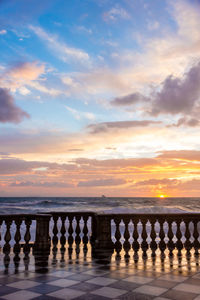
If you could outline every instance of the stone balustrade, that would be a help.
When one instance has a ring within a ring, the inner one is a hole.
[[[3,236],[0,229],[0,244],[6,257],[9,255],[11,248],[11,226],[14,243],[13,248],[16,262],[22,248],[26,258],[29,253],[32,246],[34,252],[42,255],[49,252],[51,244],[53,256],[57,254],[58,247],[63,254],[68,247],[69,259],[72,252],[73,245],[75,245],[76,253],[78,258],[81,244],[86,254],[88,242],[91,244],[93,253],[98,257],[107,256],[115,252],[118,259],[123,252],[124,257],[128,259],[132,250],[136,259],[140,250],[144,258],[150,253],[152,257],[156,256],[158,252],[163,256],[167,254],[172,257],[175,250],[179,257],[184,249],[189,257],[192,249],[196,255],[198,255],[200,246],[200,214],[191,213],[171,214],[110,214],[87,212],[54,212],[46,214],[26,215],[0,215],[0,227],[5,227]],[[21,229],[22,223],[25,227],[25,231],[23,235]],[[31,232],[34,232],[34,239],[31,238]],[[35,221],[35,227],[31,228]]]

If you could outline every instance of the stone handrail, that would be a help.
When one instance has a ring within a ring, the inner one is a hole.
[[[146,214],[102,214],[97,216],[97,220],[98,224],[97,229],[97,236],[96,238],[97,248],[114,248],[119,257],[122,248],[125,253],[125,257],[129,258],[129,251],[132,247],[136,257],[140,248],[143,253],[143,257],[147,257],[147,250],[151,250],[151,255],[156,256],[156,250],[160,249],[161,255],[165,255],[166,249],[172,257],[175,249],[177,250],[179,257],[182,253],[182,249],[185,249],[189,256],[192,248],[193,248],[196,255],[199,253],[200,243],[200,223],[198,224],[200,220],[200,214],[191,213],[151,214],[144,213]],[[108,240],[108,236],[111,236],[111,228],[110,224],[113,224],[114,230],[114,242],[112,239]]]
[[[55,254],[58,248],[58,243],[61,247],[61,251],[65,249],[65,244],[68,244],[69,252],[75,242],[78,254],[80,242],[87,249],[88,242],[90,242],[95,253],[103,253],[106,255],[115,251],[118,257],[123,249],[127,259],[131,248],[134,252],[136,258],[140,249],[143,253],[143,257],[147,257],[147,251],[151,251],[151,255],[155,257],[157,248],[163,256],[167,251],[171,257],[176,249],[179,256],[184,248],[189,256],[193,248],[196,255],[198,255],[200,247],[200,214],[193,213],[141,214],[111,214],[88,212],[52,212],[52,213],[29,215],[0,215],[0,228],[2,224],[6,227],[4,238],[3,252],[7,255],[10,253],[11,246],[10,245],[11,235],[10,228],[13,223],[15,226],[14,239],[15,243],[13,248],[13,252],[18,255],[22,246],[25,254],[29,254],[31,245],[30,240],[30,227],[33,221],[36,221],[35,236],[33,243],[33,248],[35,252],[41,253],[48,252],[52,242],[52,250]],[[26,227],[23,246],[20,228],[23,222]],[[49,227],[50,222],[53,222],[53,229],[51,234]],[[1,229],[0,231],[0,243],[1,241]],[[60,228],[58,225],[58,220],[60,223]]]

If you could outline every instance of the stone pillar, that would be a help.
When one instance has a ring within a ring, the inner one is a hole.
[[[37,272],[43,273],[48,272],[48,260],[50,252],[51,241],[49,233],[49,224],[51,216],[49,215],[43,215],[41,214],[36,217],[36,234],[35,241],[33,249],[33,253],[35,257],[35,267]]]
[[[114,245],[111,238],[111,219],[109,215],[108,215],[99,214],[94,216],[95,220],[94,224],[96,228],[95,229],[95,240],[93,244],[93,255],[95,258],[106,259],[110,259],[111,256],[114,250]]]
[[[43,214],[36,216],[36,236],[35,241],[34,248],[36,251],[40,249],[44,251],[47,250],[49,250],[51,241],[49,233],[49,224],[51,216],[49,215],[41,215]]]

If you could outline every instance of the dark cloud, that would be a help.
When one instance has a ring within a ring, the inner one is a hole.
[[[14,123],[18,123],[22,121],[25,117],[28,118],[30,117],[29,114],[24,111],[17,106],[16,105],[14,102],[14,98],[9,94],[8,90],[0,88],[0,122],[4,123],[9,122]]]
[[[194,118],[190,118],[182,117],[184,118],[180,118],[177,123],[170,125],[169,127],[173,126],[174,127],[186,126],[193,127],[199,126],[200,122],[198,119]]]
[[[13,158],[7,159],[8,158],[4,159],[0,159],[0,174],[13,174],[11,175],[25,173],[25,174],[33,172],[41,171],[41,169],[45,170],[45,169],[49,172],[54,171],[52,172],[59,171],[72,171],[77,169],[77,166],[72,164],[61,164],[36,161],[27,161],[20,159]],[[43,171],[42,171],[42,172],[46,173]]]
[[[13,187],[43,187],[52,188],[50,187],[56,188],[54,187],[64,188],[73,187],[73,185],[68,183],[62,182],[40,182],[26,181],[22,181],[20,182],[14,182],[10,183],[10,186]]]
[[[118,97],[114,99],[111,101],[111,105],[116,106],[127,106],[132,105],[138,102],[139,102],[143,101],[142,102],[147,100],[147,98],[141,94],[139,93],[132,93],[132,94],[121,97]]]
[[[153,115],[157,115],[161,113],[168,113],[172,114],[183,113],[187,113],[191,111],[195,104],[200,98],[200,62],[194,66],[184,75],[183,79],[177,78],[170,76],[164,81],[161,91],[155,94],[154,99],[152,104],[153,106],[151,113]]]
[[[84,151],[84,149],[78,148],[73,148],[71,149],[67,149],[67,151],[72,152],[77,152]]]
[[[3,156],[9,156],[11,154],[8,152],[0,152],[0,155]]]
[[[180,185],[178,186],[180,190],[186,190],[193,191],[197,190],[195,191],[200,191],[200,180],[198,179],[192,179],[192,180],[180,183]]]
[[[125,184],[127,182],[123,179],[101,179],[97,180],[81,181],[78,183],[78,187],[82,187],[97,186],[109,186]]]
[[[111,105],[116,106],[131,106],[139,102],[144,103],[150,107],[146,110],[150,115],[155,116],[162,114],[171,114],[173,115],[181,113],[184,115],[191,113],[200,98],[200,61],[199,63],[191,67],[189,71],[185,73],[182,78],[175,77],[171,75],[165,79],[161,86],[156,87],[149,97],[147,97],[139,93],[134,93],[127,95],[123,97],[116,98],[111,101]],[[188,126],[197,126],[197,121],[191,119],[187,123]],[[186,125],[186,123],[183,124]]]
[[[103,160],[91,159],[83,158],[79,158],[74,161],[84,169],[90,169],[88,170],[99,168],[97,169],[103,168],[101,169],[108,168],[113,168],[117,169],[124,168],[129,168],[149,166],[157,165],[158,163],[158,161],[156,159],[152,158],[137,158],[117,159],[111,159]]]
[[[164,151],[158,156],[156,157],[163,159],[168,159],[183,160],[196,161],[200,161],[200,151],[198,150],[172,150],[170,151]]]
[[[164,178],[162,179],[152,179],[141,181],[136,182],[135,185],[143,186],[144,185],[154,185],[152,186],[157,185],[175,185],[179,182],[178,181],[177,179],[172,179]]]
[[[147,120],[144,120],[140,121],[124,121],[108,122],[104,122],[96,124],[92,124],[88,125],[89,130],[90,128],[90,133],[95,134],[99,133],[106,132],[110,129],[125,129],[135,127],[145,127],[153,124],[159,124],[162,122],[158,121]]]
[[[19,159],[12,158],[10,159],[1,159],[0,162],[0,174],[17,174],[29,172],[33,170],[34,168],[47,167],[48,164],[40,162],[36,162],[26,161]]]

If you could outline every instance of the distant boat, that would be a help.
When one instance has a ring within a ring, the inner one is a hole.
[[[101,198],[106,198],[106,196],[104,195],[102,195]]]

